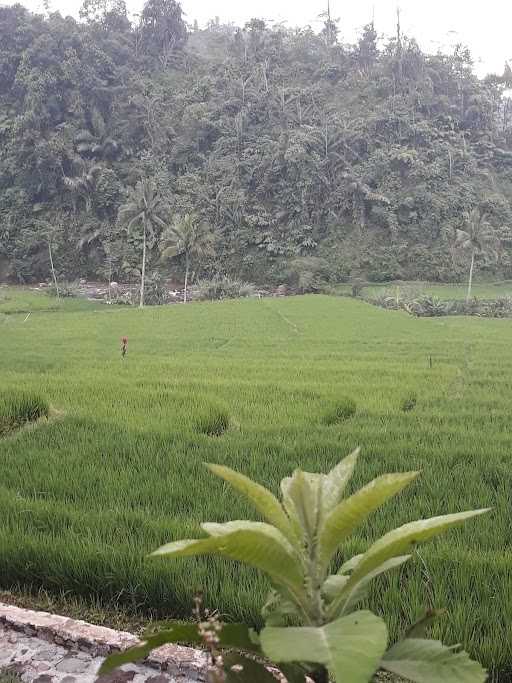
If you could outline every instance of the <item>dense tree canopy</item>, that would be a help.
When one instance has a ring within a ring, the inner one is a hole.
[[[187,29],[177,0],[148,0],[137,23],[130,22],[123,0],[85,0],[79,21],[56,14],[38,16],[18,5],[0,8],[0,277],[23,281],[51,277],[43,225],[54,224],[52,243],[54,266],[60,277],[69,279],[110,275],[123,281],[139,268],[140,245],[124,231],[117,213],[140,178],[150,179],[166,208],[169,225],[179,215],[194,214],[215,233],[215,250],[194,267],[206,273],[224,272],[258,282],[276,284],[293,275],[294,264],[318,258],[331,279],[458,278],[467,268],[453,257],[457,229],[464,229],[465,215],[475,207],[485,213],[502,246],[499,259],[479,259],[477,266],[508,277],[512,276],[512,106],[505,93],[512,85],[512,72],[476,79],[469,52],[460,46],[451,54],[424,54],[414,40],[400,35],[381,42],[372,23],[365,27],[356,45],[343,44],[336,24],[328,17],[324,31],[270,27],[257,18],[242,28],[212,22],[206,30]],[[148,269],[185,269],[185,258],[162,262],[157,248],[148,247]]]

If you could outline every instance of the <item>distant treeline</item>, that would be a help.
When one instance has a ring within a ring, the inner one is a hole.
[[[465,213],[478,206],[496,233],[500,246],[496,257],[477,259],[476,268],[512,277],[512,105],[505,95],[512,86],[512,70],[480,80],[474,75],[469,51],[460,45],[452,54],[423,54],[415,40],[399,33],[386,41],[378,40],[378,27],[368,24],[355,45],[342,42],[342,27],[327,17],[322,32],[269,26],[257,18],[240,27],[213,22],[204,30],[186,25],[176,0],[148,0],[137,23],[129,21],[123,0],[85,0],[78,20],[58,14],[34,15],[20,5],[0,7],[0,279],[31,281],[50,277],[50,252],[58,278],[111,277],[120,281],[136,279],[140,264],[140,239],[117,220],[119,207],[126,201],[127,190],[142,178],[152,179],[168,207],[169,221],[179,214],[194,214],[213,230],[215,247],[196,264],[195,277],[225,274],[258,283],[273,284],[296,280],[307,272],[306,280],[460,279],[468,267],[464,257],[453,249],[457,229],[464,227]],[[161,263],[158,232],[148,249],[148,273],[172,269],[181,277],[184,262]]]

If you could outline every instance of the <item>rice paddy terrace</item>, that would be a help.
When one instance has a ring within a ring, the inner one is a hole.
[[[176,561],[149,559],[146,554],[166,541],[197,536],[199,522],[254,517],[254,513],[206,471],[203,462],[225,463],[273,488],[297,466],[312,471],[325,471],[359,444],[364,448],[354,487],[384,472],[422,469],[420,480],[371,519],[350,543],[346,554],[361,552],[375,535],[417,518],[474,508],[493,507],[492,512],[424,547],[412,563],[379,583],[371,598],[372,607],[385,615],[395,634],[427,607],[446,607],[450,613],[435,629],[449,642],[460,642],[504,681],[512,673],[512,343],[512,321],[460,317],[416,319],[402,312],[387,312],[356,300],[322,296],[206,303],[138,310],[70,301],[57,306],[41,295],[22,294],[0,300],[0,411],[20,390],[47,400],[50,411],[29,428],[12,431],[0,438],[0,588],[19,586],[69,592],[71,596],[175,616],[189,616],[195,590],[204,589],[206,603],[219,609],[225,618],[258,621],[259,607],[267,588],[264,579],[247,568],[210,558]],[[336,409],[348,398],[357,404],[353,416]],[[128,337],[128,353],[122,361],[119,339]]]

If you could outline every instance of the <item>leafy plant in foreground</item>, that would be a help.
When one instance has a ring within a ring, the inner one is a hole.
[[[411,472],[382,475],[351,495],[343,496],[360,454],[357,449],[327,474],[315,474],[297,470],[281,482],[282,503],[264,487],[225,466],[208,464],[210,470],[248,498],[267,522],[241,521],[202,524],[207,538],[176,541],[163,546],[154,552],[154,556],[182,557],[213,553],[249,564],[269,574],[273,587],[263,611],[265,626],[258,637],[244,625],[226,625],[219,637],[219,647],[252,652],[278,663],[289,680],[303,680],[306,672],[318,683],[332,679],[345,683],[366,683],[379,668],[417,683],[476,683],[485,681],[485,671],[465,653],[423,637],[430,617],[413,626],[404,639],[388,649],[388,631],[383,620],[370,612],[358,608],[374,578],[401,565],[411,557],[410,551],[417,545],[487,510],[462,512],[408,523],[386,534],[371,545],[365,553],[343,560],[340,566],[334,566],[346,540],[371,514],[415,479],[419,472]],[[103,671],[144,656],[152,649],[166,642],[180,641],[199,642],[196,625],[173,625],[168,630],[150,637],[138,648],[109,658],[103,667]],[[262,677],[243,680],[266,680]]]

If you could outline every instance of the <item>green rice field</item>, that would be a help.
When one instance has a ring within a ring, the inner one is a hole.
[[[182,560],[149,559],[146,554],[164,542],[198,535],[200,521],[223,521],[255,515],[224,485],[206,472],[203,462],[226,463],[276,490],[280,479],[298,466],[311,471],[325,471],[359,444],[363,449],[354,487],[384,472],[420,469],[424,472],[414,485],[375,515],[346,547],[347,556],[363,550],[371,539],[397,525],[422,517],[488,506],[493,511],[421,548],[413,561],[375,586],[370,607],[384,614],[395,635],[428,607],[447,608],[448,614],[434,630],[449,643],[460,643],[493,672],[494,680],[512,681],[512,321],[468,317],[416,318],[343,297],[311,296],[154,307],[139,310],[72,301],[55,305],[42,294],[0,290],[0,391],[3,396],[23,390],[43,396],[51,405],[51,417],[0,440],[0,588],[37,588],[168,616],[189,616],[195,591],[204,589],[206,605],[219,608],[224,618],[258,621],[260,604],[268,587],[263,578],[248,568],[211,557]],[[349,397],[358,404],[355,415],[340,423],[326,424],[338,401]],[[121,360],[120,337],[129,337],[127,357]]]
[[[393,296],[397,294],[411,298],[426,296],[434,296],[446,300],[462,300],[466,298],[467,290],[467,284],[463,283],[453,284],[443,284],[418,281],[414,282],[400,282],[367,284],[362,290],[364,297],[373,297],[385,292]],[[493,299],[505,297],[512,297],[512,281],[501,281],[499,282],[476,282],[472,288],[472,298],[483,299]],[[335,287],[335,292],[342,294],[350,294],[351,286],[347,284],[342,284]]]

